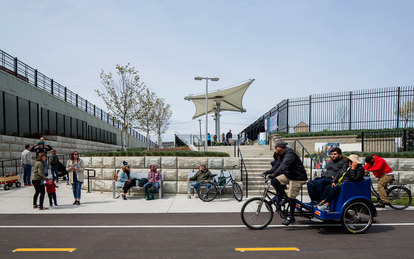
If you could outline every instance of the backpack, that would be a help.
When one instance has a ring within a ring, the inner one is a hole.
[[[226,177],[224,175],[223,171],[221,171],[220,176],[218,178],[218,185],[220,186],[224,186],[226,183]]]
[[[117,181],[119,173],[121,170],[119,170],[121,169],[117,170],[116,174],[114,176],[114,180]]]
[[[138,183],[137,185],[140,187],[143,187],[148,181],[148,179],[146,178],[140,178],[142,179],[137,179]]]
[[[154,198],[154,191],[150,190],[149,189],[145,195],[145,200],[153,200]]]

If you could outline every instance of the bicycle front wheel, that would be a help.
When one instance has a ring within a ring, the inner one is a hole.
[[[234,198],[238,201],[242,201],[243,197],[243,193],[241,188],[239,184],[235,182],[234,182],[232,186],[232,190]]]
[[[255,230],[263,229],[267,227],[271,222],[273,218],[273,210],[269,201],[265,200],[262,202],[262,197],[255,197],[246,201],[242,207],[241,213],[241,217],[244,224],[249,228]]]
[[[393,186],[387,190],[387,195],[390,203],[390,207],[396,210],[401,210],[405,209],[410,206],[410,205],[412,201],[412,197],[411,193],[409,189],[403,186]]]
[[[217,189],[215,185],[211,183],[206,182],[200,184],[198,194],[199,198],[205,202],[209,202],[215,199],[217,195]]]

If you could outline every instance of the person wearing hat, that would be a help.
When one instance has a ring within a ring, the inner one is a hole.
[[[330,153],[331,161],[328,162],[326,166],[326,171],[323,172],[319,178],[316,178],[307,182],[307,186],[308,194],[312,201],[321,202],[321,196],[326,186],[330,186],[332,183],[332,179],[338,175],[340,175],[348,169],[348,163],[343,159],[341,149],[336,147],[331,150]]]
[[[302,185],[306,183],[307,177],[306,171],[301,160],[297,154],[291,149],[287,145],[283,140],[276,141],[275,150],[280,156],[280,163],[277,169],[272,174],[268,175],[268,179],[272,179],[272,185],[275,189],[277,193],[283,197],[279,203],[279,205],[286,204],[284,203],[289,202],[289,214],[286,218],[281,224],[288,225],[295,222],[294,214],[296,203],[296,198],[299,194]],[[288,184],[287,194],[285,193],[284,186]]]
[[[44,153],[47,157],[47,152],[52,150],[53,148],[49,145],[44,145],[46,144],[42,141],[38,141],[36,145],[32,147],[31,147],[30,151],[32,152],[36,152],[36,157],[37,157],[39,153]],[[46,177],[48,176],[48,172],[47,161],[46,159],[44,171]]]
[[[371,172],[378,178],[377,187],[380,198],[376,207],[383,208],[387,205],[389,205],[389,200],[385,188],[388,184],[390,182],[394,179],[394,174],[391,168],[384,159],[376,155],[366,156],[365,160],[366,164],[364,168],[367,173]]]
[[[148,180],[148,182],[143,186],[146,194],[147,194],[149,188],[153,188],[155,189],[154,192],[158,192],[160,187],[161,175],[161,173],[157,170],[157,166],[158,165],[154,164],[150,166],[150,171],[147,178]]]
[[[360,161],[358,156],[354,154],[348,156],[348,169],[342,174],[334,176],[336,177],[332,181],[331,185],[326,187],[321,197],[322,201],[317,206],[318,209],[323,210],[329,210],[329,207],[332,201],[340,194],[341,190],[341,186],[343,182],[358,182],[363,181],[364,175],[365,175],[365,171]]]
[[[117,187],[121,187],[123,190],[122,196],[123,200],[127,200],[126,195],[126,194],[130,188],[136,185],[136,179],[132,178],[130,171],[130,165],[125,161],[123,161],[123,166],[121,171],[118,176],[117,181]]]

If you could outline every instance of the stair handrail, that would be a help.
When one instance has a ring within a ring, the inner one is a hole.
[[[309,179],[313,179],[312,176],[313,168],[313,164],[316,164],[316,162],[313,157],[314,156],[310,154],[308,150],[307,150],[299,139],[296,139],[294,142],[294,151],[296,154],[296,143],[298,143],[302,148],[302,163],[304,162],[305,152],[307,153],[310,159],[310,175]]]
[[[243,183],[243,167],[246,173],[246,180],[245,178],[246,185],[244,189],[245,189],[245,193],[246,199],[248,196],[248,173],[247,168],[244,161],[242,153],[240,148],[240,144],[241,143],[237,142],[237,156],[240,156],[241,160],[240,159],[241,163],[241,180]]]

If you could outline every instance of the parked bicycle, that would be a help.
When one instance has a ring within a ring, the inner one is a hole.
[[[221,170],[221,173],[224,177],[219,185],[216,179],[217,174],[213,174],[213,179],[209,181],[202,182],[199,187],[198,195],[200,199],[206,202],[209,202],[215,199],[218,194],[221,198],[223,196],[225,188],[231,184],[232,192],[233,196],[236,200],[240,202],[243,198],[243,194],[242,189],[233,177],[232,173],[229,173],[229,176],[224,176],[224,172],[227,170]]]
[[[407,208],[411,205],[412,199],[412,195],[410,190],[404,186],[404,184],[393,185],[394,180],[392,180],[385,188],[390,204],[388,205],[392,208],[396,210],[402,210]],[[371,182],[371,192],[374,197],[376,197],[377,201],[381,200],[380,199],[379,193],[375,190],[373,185]]]

